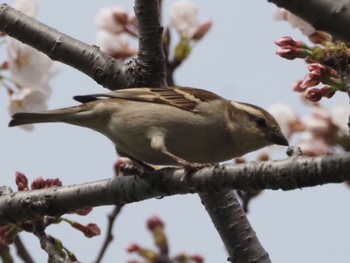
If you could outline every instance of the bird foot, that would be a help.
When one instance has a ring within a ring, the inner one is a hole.
[[[128,158],[122,157],[116,161],[116,162],[114,166],[116,176],[122,175],[127,176],[138,174],[137,175],[143,176],[147,176],[156,170],[153,167],[142,162],[136,162]]]
[[[197,171],[207,167],[211,166],[211,164],[195,163],[185,163],[187,164],[183,164],[184,170],[184,172],[180,180],[181,183],[185,185],[188,185],[189,180],[192,174]]]

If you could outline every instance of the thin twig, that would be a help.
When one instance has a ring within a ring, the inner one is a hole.
[[[66,258],[61,255],[56,251],[55,242],[55,238],[51,237],[51,236],[46,234],[43,230],[41,230],[37,229],[33,231],[34,235],[39,239],[41,247],[48,255],[48,260],[49,262],[58,263],[71,263],[73,262]]]
[[[115,220],[120,213],[122,209],[123,206],[115,206],[111,213],[108,216],[108,226],[106,234],[105,239],[102,246],[98,256],[95,262],[96,263],[102,262],[101,261],[108,247],[112,241],[114,237],[112,233]]]
[[[34,261],[26,248],[23,243],[19,236],[20,235],[17,235],[14,241],[14,244],[16,248],[17,254],[25,263],[34,263]]]

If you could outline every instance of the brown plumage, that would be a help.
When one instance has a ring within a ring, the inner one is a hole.
[[[134,159],[154,165],[182,165],[191,163],[210,164],[228,160],[235,157],[271,144],[289,145],[287,141],[281,132],[279,126],[275,120],[268,112],[254,105],[229,101],[213,93],[199,89],[172,87],[170,88],[138,88],[119,90],[108,93],[73,97],[84,104],[68,108],[36,113],[18,113],[14,114],[9,126],[46,122],[63,122],[90,128],[103,134],[113,141],[119,151]]]

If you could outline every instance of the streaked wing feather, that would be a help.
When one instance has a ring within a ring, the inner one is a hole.
[[[157,103],[169,105],[173,106],[189,111],[193,111],[197,106],[199,102],[206,101],[221,99],[221,97],[215,94],[208,91],[191,88],[168,87],[170,88],[143,88],[123,89],[108,93],[104,94],[95,94],[80,96],[75,96],[74,99],[82,103],[85,103],[97,100],[104,99],[115,98],[131,100],[137,101]]]

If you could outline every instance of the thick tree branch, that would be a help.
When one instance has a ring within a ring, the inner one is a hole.
[[[103,52],[98,47],[89,45],[70,37],[31,18],[5,4],[0,4],[0,31],[1,31],[27,44],[44,53],[52,59],[56,60],[71,66],[89,76],[103,86],[113,90],[125,87],[127,82],[126,78],[124,65]]]
[[[92,78],[98,83],[112,90],[129,87],[139,87],[143,86],[156,87],[162,87],[166,86],[165,77],[165,66],[164,54],[162,46],[162,33],[163,29],[160,24],[159,17],[159,5],[157,0],[137,0],[135,6],[135,11],[139,24],[139,49],[138,56],[131,62],[124,65],[103,52],[97,46],[91,46],[66,35],[37,21],[16,10],[5,4],[0,4],[0,31],[1,31],[23,42],[48,55],[51,59],[56,60],[71,66],[81,71]]]
[[[0,210],[3,214],[0,218],[0,225],[22,222],[45,215],[60,215],[82,208],[116,204],[121,205],[161,196],[167,196],[197,192],[206,193],[215,193],[235,189],[245,190],[250,189],[257,189],[290,190],[332,183],[340,183],[350,180],[350,153],[330,156],[316,157],[295,156],[284,160],[232,165],[222,165],[203,169],[193,174],[189,180],[190,188],[181,182],[183,170],[170,168],[164,169],[147,176],[116,176],[108,180],[103,180],[85,184],[13,193],[0,196]]]
[[[240,263],[253,262],[266,263],[271,262],[268,254],[261,245],[254,232],[233,191],[226,192],[221,192],[213,194],[208,194],[202,193],[200,195],[202,202],[211,218],[221,237],[230,256],[229,260],[233,263]]]
[[[162,43],[162,36],[163,28],[160,23],[160,13],[158,0],[136,0],[134,10],[138,21],[139,37],[139,51],[137,57],[129,64],[133,69],[133,77],[129,81],[128,86],[133,87],[140,87],[144,86],[151,87],[163,87],[167,86],[165,81],[166,77],[165,58]]]
[[[348,29],[348,25],[350,25],[350,1],[348,0],[278,0],[268,0],[268,2],[272,2],[278,6],[286,9],[300,17],[309,23],[318,30],[322,31],[326,31],[332,35],[342,39],[350,43],[350,32]]]

